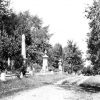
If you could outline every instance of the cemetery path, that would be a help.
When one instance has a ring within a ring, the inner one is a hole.
[[[89,93],[82,90],[81,92],[81,90],[77,90],[76,86],[74,89],[72,85],[71,87],[73,88],[69,88],[70,85],[66,85],[65,87],[59,87],[59,83],[60,84],[66,79],[62,80],[58,82],[57,83],[57,84],[52,85],[48,85],[37,88],[36,89],[26,90],[22,92],[16,93],[15,95],[0,99],[1,100],[100,100],[100,92],[96,93]],[[70,78],[66,80],[68,80],[72,82],[79,80],[82,78],[82,80],[86,80],[84,78],[83,79],[81,75],[80,77],[72,77],[72,79]],[[87,76],[86,79],[88,78]]]
[[[25,92],[20,92],[13,96],[8,97],[4,99],[1,100],[100,100],[100,93],[98,94],[94,94],[90,95],[92,94],[87,94],[83,92],[83,93],[76,92],[73,90],[67,90],[62,88],[55,85],[49,85],[45,86],[38,88],[30,90],[24,91]]]
[[[11,96],[7,98],[3,99],[4,100],[69,100],[64,97],[67,96],[67,98],[73,97],[72,96],[72,91],[66,91],[63,89],[54,85],[47,85],[49,86],[45,86],[38,88],[30,90],[29,90],[22,92],[17,93],[15,96]]]

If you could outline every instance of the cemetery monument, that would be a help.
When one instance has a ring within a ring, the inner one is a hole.
[[[48,71],[48,58],[47,54],[46,56],[47,52],[46,50],[45,53],[43,56],[43,63],[41,72],[45,72],[44,73]]]

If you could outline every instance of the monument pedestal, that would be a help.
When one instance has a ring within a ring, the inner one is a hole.
[[[63,61],[59,60],[59,73],[62,74],[62,62]]]

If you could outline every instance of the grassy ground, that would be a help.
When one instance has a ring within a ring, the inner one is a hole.
[[[30,76],[26,78],[20,79],[16,78],[16,79],[9,80],[5,82],[1,82],[0,80],[0,98],[7,96],[13,95],[13,94],[17,92],[26,90],[27,89],[31,89],[46,85],[51,84],[57,81],[66,77],[66,75],[57,74],[53,74],[51,75],[40,75]]]
[[[69,80],[64,83],[65,84],[58,85],[67,91],[72,91],[72,95],[71,93],[72,97],[71,99],[67,99],[70,100],[100,100],[100,87],[93,86],[89,85],[84,85],[78,86],[75,82],[74,84],[75,81],[73,80],[75,80],[79,77],[75,76],[77,77],[71,76],[69,75],[68,79]],[[86,79],[86,83],[87,81],[90,85],[92,81],[93,82],[97,82],[98,83],[97,79],[92,77],[91,81],[89,78],[88,82]]]

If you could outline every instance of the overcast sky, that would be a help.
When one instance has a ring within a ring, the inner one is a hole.
[[[82,51],[85,52],[86,50],[86,42],[85,42],[87,37],[86,34],[89,30],[87,18],[86,20],[85,16],[85,12],[84,14],[85,9],[87,6],[87,4],[91,4],[93,0],[11,0],[11,5],[13,9],[17,12],[28,10],[29,10],[31,14],[35,15],[39,15],[38,16],[43,19],[44,25],[50,25],[49,32],[54,34],[51,39],[50,42],[53,46],[55,43],[59,43],[62,44],[63,47],[67,45],[67,40],[72,40],[77,43],[77,44]]]

